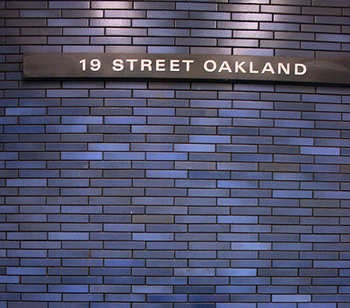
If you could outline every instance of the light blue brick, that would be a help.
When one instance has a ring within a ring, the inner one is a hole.
[[[49,285],[48,288],[49,293],[88,293],[88,286],[86,285]]]
[[[146,154],[142,152],[105,152],[104,155],[104,160],[115,160],[119,161],[128,160],[144,160]],[[121,167],[118,168],[113,166],[109,169],[121,169]],[[105,164],[107,165],[107,161]],[[124,167],[127,168],[127,167],[128,166]]]
[[[215,276],[215,269],[208,269],[210,268],[205,269],[187,268],[188,269],[182,268],[184,269],[179,268],[175,268],[174,271],[174,276],[197,276],[206,277]]]
[[[271,243],[253,242],[233,242],[235,243],[231,243],[231,249],[234,250],[270,250],[271,248]]]
[[[336,308],[337,303],[322,303],[319,302],[315,303],[298,303],[298,308]],[[346,302],[345,304],[347,305]],[[346,307],[345,305],[344,307]]]
[[[10,152],[2,152],[4,153],[0,153],[0,159],[3,161],[7,161],[18,160],[19,156],[18,153]]]
[[[111,117],[113,116],[106,116],[105,119],[105,124],[124,125],[122,124],[129,125],[145,125],[146,123],[146,117],[140,117],[142,116],[137,117],[119,116]]]
[[[84,117],[80,116],[64,116],[63,115],[61,124],[91,124],[102,124],[103,122],[103,117],[93,116]]]
[[[217,286],[216,288],[216,292],[219,293],[230,293],[228,294],[237,293],[241,294],[244,293],[256,293],[256,289],[255,286]]]
[[[192,143],[212,143],[217,144],[226,143],[230,143],[230,137],[228,136],[221,136],[215,135],[217,136],[203,135],[191,135],[189,141]]]
[[[315,198],[333,199],[349,199],[350,197],[350,192],[342,191],[315,191],[314,194]]]
[[[227,276],[231,277],[232,276],[236,277],[243,276],[256,276],[257,271],[256,269],[244,268],[239,268],[235,269],[217,269],[217,276]]]
[[[232,181],[234,180],[229,181],[225,181],[219,180],[217,186],[219,188],[242,188],[240,189],[249,188],[258,188],[258,182],[256,181]]]
[[[12,283],[14,284],[18,284],[20,280],[20,276],[10,276],[9,271],[8,274],[5,276],[0,276],[0,283],[5,284],[12,284]],[[18,275],[22,275],[20,272]]]
[[[210,118],[192,118],[190,123],[192,124],[190,125],[196,125],[200,126],[201,125],[220,126],[232,126],[231,119],[227,118],[218,118],[214,119]]]
[[[152,153],[147,153],[146,156],[146,160],[174,160],[179,161],[188,160],[188,157],[186,153],[161,153],[156,152]]]
[[[4,133],[14,134],[18,133],[27,134],[39,134],[44,133],[44,125],[14,125],[16,126],[11,125],[7,125],[4,129]]]
[[[61,155],[62,160],[101,160],[102,158],[102,153],[100,152],[63,152]]]
[[[231,303],[217,303],[216,306],[218,308],[233,308],[231,307],[238,308],[257,308],[256,303],[239,303],[238,302],[237,307],[231,306],[236,304]]]
[[[274,190],[273,193],[273,197],[276,198],[312,198],[312,191],[308,191],[290,190]]]
[[[8,187],[45,187],[47,184],[47,180],[45,179],[7,179],[7,181],[6,182]]]
[[[147,170],[146,173],[146,177],[149,178],[187,178],[187,171],[175,171],[151,170]]]
[[[323,95],[311,94],[302,94],[302,99],[304,102],[308,102],[327,103],[340,103],[341,101],[341,96],[327,95],[321,94]]]
[[[132,235],[133,240],[138,241],[173,241],[174,239],[174,235],[171,233],[133,233],[133,237]]]
[[[301,154],[312,155],[340,155],[340,150],[339,148],[335,148],[317,147],[302,147],[300,148],[300,152]]]
[[[144,267],[145,265],[145,261],[140,259],[141,260],[135,259],[105,259],[104,264],[107,267]]]
[[[292,294],[288,295],[272,295],[272,301],[275,302],[293,302],[291,303],[298,302],[311,302],[311,295],[295,295]]]
[[[218,199],[218,205],[223,206],[257,206],[258,204],[258,200],[253,198],[222,198]]]
[[[71,232],[50,232],[49,235],[49,239],[52,240],[88,240],[89,238],[89,234],[85,232],[75,232],[77,233]]]
[[[173,293],[173,289],[172,286],[132,286],[132,293],[142,293],[146,294],[159,293],[166,293],[170,294]]]
[[[174,151],[185,152],[215,152],[215,147],[214,145],[200,144],[175,144],[174,149]]]
[[[87,133],[87,125],[47,125],[46,128],[46,133]]]
[[[35,276],[42,275],[46,275],[46,268],[42,267],[8,267],[7,270],[7,275],[31,275]]]
[[[255,216],[234,216],[230,215],[232,216],[218,216],[218,223],[222,223],[243,224],[253,224],[258,222],[258,218]]]

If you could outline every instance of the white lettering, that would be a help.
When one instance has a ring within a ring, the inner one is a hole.
[[[126,63],[127,61],[130,65],[130,71],[133,71],[134,69],[134,63],[135,63],[139,60],[137,59],[126,59]]]
[[[190,66],[193,62],[194,64],[194,60],[181,60],[183,61],[181,62],[186,64],[186,70],[187,72],[190,71]]]
[[[163,59],[157,59],[156,62],[156,71],[165,71],[165,60]]]
[[[243,73],[246,73],[246,71],[242,66],[247,62],[244,62],[244,61],[240,63],[237,61],[235,63],[235,73],[238,73],[239,71]]]
[[[147,68],[148,68],[149,71],[152,71],[152,60],[148,59],[141,59],[141,71],[144,71],[146,67]]]
[[[278,74],[282,74],[282,69],[284,73],[284,74],[289,75],[290,73],[290,63],[287,63],[287,67],[284,67],[286,66],[282,63],[278,63]]]
[[[179,60],[175,59],[171,59],[170,62],[170,71],[180,71],[179,66]]]
[[[303,75],[307,72],[307,68],[306,65],[300,63],[296,63],[295,66],[295,75]],[[299,70],[300,69],[302,70]]]
[[[261,70],[261,74],[263,74],[267,72],[270,72],[271,74],[275,74],[275,72],[273,68],[271,63],[269,62],[267,62],[264,67],[262,71]]]
[[[216,62],[213,60],[208,60],[204,62],[204,67],[205,71],[210,72],[214,72],[216,70],[217,66]],[[210,67],[207,65],[211,64],[212,68],[208,68]]]
[[[86,59],[83,59],[78,63],[82,64],[82,71],[86,71]]]
[[[218,72],[222,72],[224,70],[230,72],[228,73],[232,73],[232,70],[228,62],[227,61],[223,61],[218,71]]]
[[[253,74],[257,74],[260,72],[255,70],[254,69],[254,63],[252,62],[250,62],[249,69],[249,73]]]
[[[98,59],[92,59],[90,62],[90,68],[92,71],[96,71],[100,70],[101,66],[101,61]]]
[[[115,59],[113,62],[113,66],[112,69],[117,72],[122,71],[124,69],[123,60],[119,59]]]

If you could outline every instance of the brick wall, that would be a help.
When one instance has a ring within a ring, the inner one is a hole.
[[[350,42],[350,2],[346,0],[278,0],[134,1],[1,1],[0,92],[0,197],[1,211],[0,308],[334,308],[348,308],[350,304],[350,180],[350,88],[307,85],[98,80],[82,81],[22,81],[22,52],[145,52],[349,58]]]

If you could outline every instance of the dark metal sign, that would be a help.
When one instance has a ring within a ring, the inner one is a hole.
[[[39,78],[59,78],[63,79],[86,78],[111,78],[128,79],[126,78],[189,80],[213,80],[246,81],[291,82],[305,83],[340,84],[350,85],[350,60],[334,59],[300,58],[249,56],[199,55],[171,54],[122,54],[88,53],[25,53],[23,61],[23,75],[24,79]]]

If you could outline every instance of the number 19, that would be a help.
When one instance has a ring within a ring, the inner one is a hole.
[[[98,59],[92,59],[90,62],[90,70],[95,71],[96,71],[100,70],[101,66],[101,61]],[[81,64],[81,67],[82,71],[86,71],[86,59],[82,59],[79,63]]]

